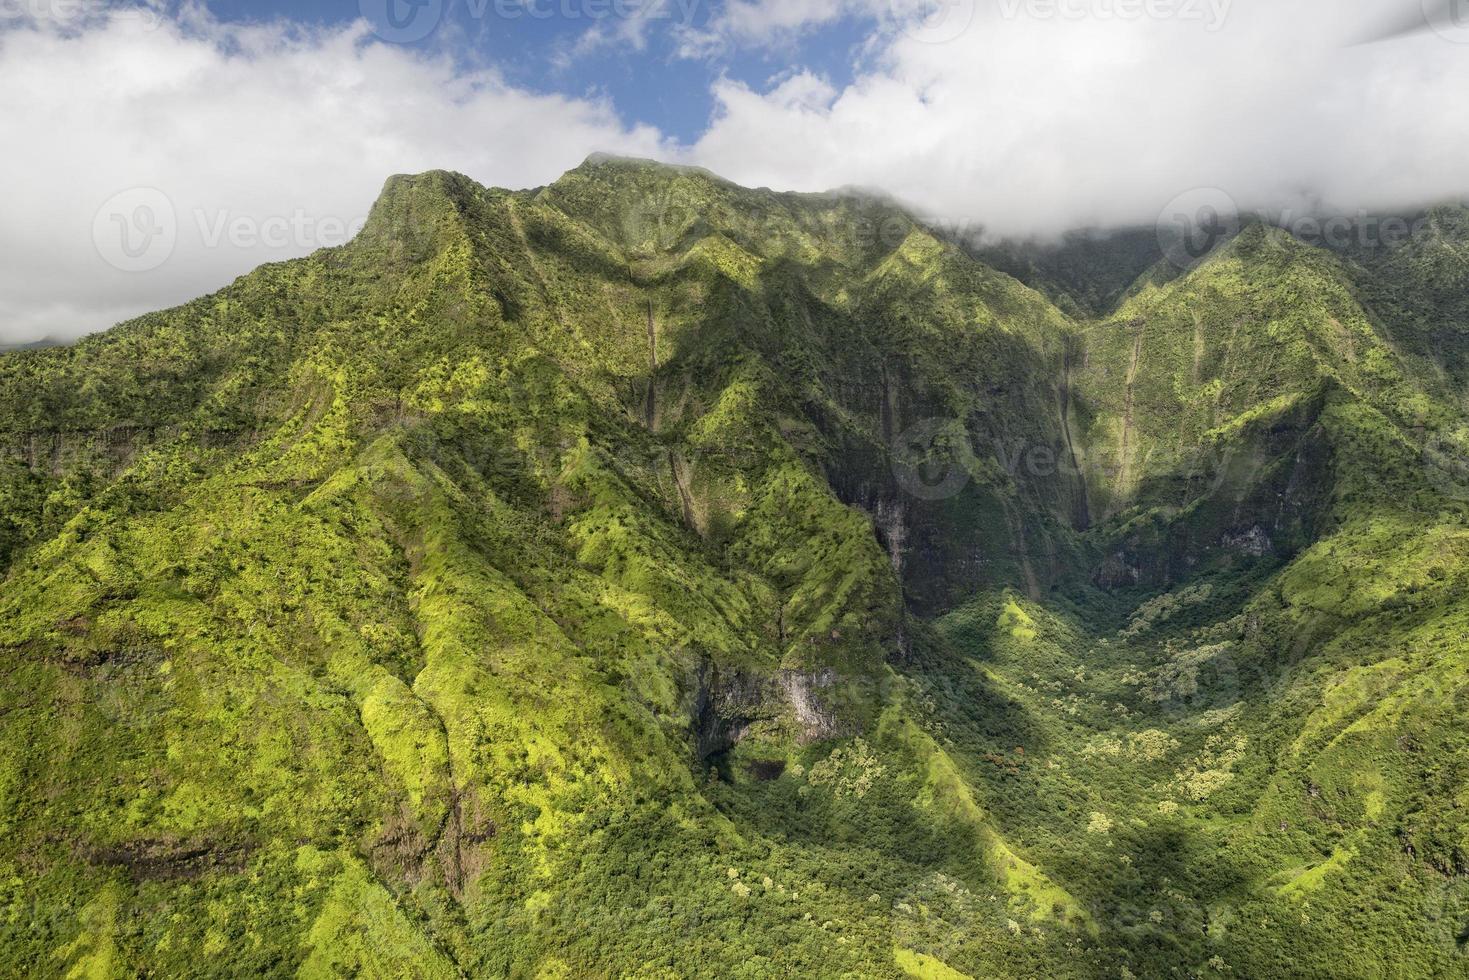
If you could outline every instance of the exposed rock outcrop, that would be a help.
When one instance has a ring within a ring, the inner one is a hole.
[[[801,744],[854,734],[859,726],[844,717],[835,705],[839,674],[834,670],[780,670],[771,675],[748,671],[726,672],[706,661],[699,667],[690,692],[689,708],[695,753],[701,761],[732,749],[762,724],[774,731],[788,729]]]
[[[831,706],[831,694],[837,680],[836,672],[830,669],[818,671],[781,671],[778,676],[779,684],[800,731],[800,740],[804,742],[818,741],[847,733],[842,720]]]

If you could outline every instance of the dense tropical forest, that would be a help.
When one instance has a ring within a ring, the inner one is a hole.
[[[393,178],[353,243],[255,271],[215,294],[66,346],[0,353],[0,968],[6,976],[605,977],[1469,977],[1469,210],[1439,207],[1392,247],[1328,249],[1255,221],[1181,269],[1149,234],[1078,235],[1061,244],[969,242],[870,194],[795,195],[743,189],[701,171],[597,157],[541,190],[502,192],[445,172]]]

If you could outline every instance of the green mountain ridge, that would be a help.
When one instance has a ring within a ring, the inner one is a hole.
[[[1189,271],[1163,274],[1136,238],[1073,242],[1060,254],[964,246],[877,196],[748,191],[705,172],[597,156],[545,188],[511,193],[444,172],[392,178],[352,244],[254,271],[218,293],[65,347],[0,356],[0,823],[0,971],[8,974],[617,977],[1440,976],[1469,974],[1469,737],[1465,733],[1469,486],[1463,376],[1469,220],[1442,208],[1427,235],[1389,254],[1327,251],[1253,224]]]

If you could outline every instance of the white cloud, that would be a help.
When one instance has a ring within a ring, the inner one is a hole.
[[[726,33],[743,42],[768,42],[785,34],[802,31],[827,24],[849,14],[866,12],[871,5],[867,0],[730,0],[710,29],[720,33]]]
[[[580,34],[570,46],[556,53],[553,59],[559,68],[566,68],[577,59],[604,48],[623,47],[640,53],[647,49],[649,36],[656,28],[678,33],[690,30],[705,0],[608,0],[607,15],[595,18],[593,25]]]
[[[696,144],[687,148],[646,127],[628,128],[606,102],[534,95],[508,86],[492,71],[473,72],[372,39],[365,26],[317,31],[285,23],[226,27],[194,6],[179,21],[99,13],[101,0],[0,0],[46,12],[79,1],[83,11],[0,31],[0,341],[73,335],[204,293],[259,264],[334,243],[363,217],[388,174],[439,168],[458,169],[487,184],[520,187],[546,183],[596,149],[700,164],[744,184],[808,191],[854,185],[884,189],[936,217],[1008,234],[1053,233],[1069,227],[1150,223],[1175,195],[1199,187],[1220,187],[1247,209],[1318,205],[1336,214],[1411,205],[1469,193],[1469,46],[1441,16],[1426,28],[1416,0],[975,0],[949,0],[950,19],[921,19],[932,0],[744,0],[724,6],[706,27],[717,46],[782,50],[839,18],[862,17],[872,30],[851,84],[839,85],[796,64],[759,87],[716,76],[717,114]],[[119,254],[123,233],[143,235],[167,209],[177,215],[177,241],[166,262],[144,272],[121,272],[99,255],[95,237],[117,265],[152,266],[161,253]],[[622,41],[635,47],[650,29],[676,31],[683,19],[629,25]],[[129,190],[111,212],[102,205]]]
[[[597,149],[665,157],[674,152],[655,130],[623,127],[608,104],[529,94],[507,86],[492,72],[458,73],[447,59],[425,58],[369,39],[364,25],[315,32],[284,24],[227,27],[194,9],[182,23],[94,13],[45,18],[0,32],[0,211],[0,342],[73,336],[216,289],[262,262],[304,255],[319,245],[336,244],[366,213],[388,175],[438,168],[459,170],[487,183],[518,187],[547,183]],[[170,207],[177,218],[177,243],[165,262],[146,271],[122,272],[105,259],[136,268],[153,266],[168,244],[160,235],[136,260],[119,251],[125,230],[139,252],[163,209]],[[135,191],[119,200],[124,227],[97,210],[118,194],[137,188],[157,188],[165,197]]]
[[[1000,0],[973,8],[973,22],[948,43],[923,43],[946,34],[931,23],[896,37],[877,61],[841,91],[824,90],[818,79],[784,80],[765,92],[726,79],[716,86],[720,114],[692,152],[699,162],[738,182],[804,190],[850,185],[880,187],[945,219],[982,224],[1006,234],[1049,233],[1076,226],[1149,223],[1175,195],[1196,187],[1221,187],[1246,209],[1318,205],[1334,213],[1414,204],[1469,193],[1469,117],[1461,101],[1469,86],[1469,47],[1431,30],[1376,44],[1354,44],[1421,10],[1418,0],[1397,0],[1398,11],[1367,0],[1236,0],[1054,0]]]
[[[846,18],[857,17],[881,21],[889,19],[893,9],[924,0],[727,0],[701,28],[684,25],[677,33],[679,56],[687,58],[706,58],[740,48],[789,46],[803,36]]]

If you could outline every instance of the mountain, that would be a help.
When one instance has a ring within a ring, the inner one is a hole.
[[[1465,782],[1469,549],[1462,336],[1469,223],[1451,208],[1393,254],[1333,252],[1252,223],[1189,271],[1170,269],[1136,236],[1081,236],[1059,246],[966,246],[878,197],[748,191],[700,171],[597,156],[546,188],[509,193],[445,172],[392,178],[352,244],[257,270],[216,294],[65,347],[0,356],[0,972],[19,975],[588,976],[1436,976],[1469,974],[1469,782]]]
[[[61,345],[60,341],[48,337],[38,340],[29,342],[8,344],[0,344],[0,353],[5,353],[13,351],[34,350],[44,349]]]

